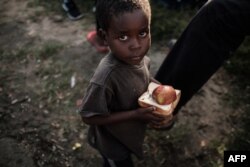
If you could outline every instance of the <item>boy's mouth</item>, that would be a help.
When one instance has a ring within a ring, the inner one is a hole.
[[[130,58],[130,62],[133,64],[138,64],[142,59],[142,57],[140,56],[134,56]]]
[[[132,57],[131,60],[136,61],[140,60],[142,58],[139,56],[134,56],[136,57]]]

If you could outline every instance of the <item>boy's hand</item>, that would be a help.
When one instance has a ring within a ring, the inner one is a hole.
[[[136,118],[143,121],[148,122],[152,122],[156,124],[158,123],[156,122],[160,122],[164,121],[164,116],[158,114],[154,112],[156,108],[154,107],[147,107],[145,108],[137,108],[139,109],[135,110],[136,114]]]
[[[150,123],[150,127],[151,127],[157,130],[168,130],[172,128],[174,124],[176,119],[177,119],[176,116],[171,115],[171,116],[162,122],[157,122],[159,123],[152,122]]]

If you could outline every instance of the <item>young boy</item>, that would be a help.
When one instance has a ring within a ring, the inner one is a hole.
[[[148,83],[152,80],[149,71],[149,58],[144,56],[148,51],[151,44],[150,26],[151,18],[151,12],[150,5],[148,0],[98,0],[96,6],[96,18],[100,27],[99,32],[103,38],[106,45],[109,46],[111,52],[102,59],[96,70],[85,95],[80,112],[83,121],[90,126],[88,135],[89,143],[100,152],[104,160],[104,167],[114,166],[121,167],[132,167],[133,163],[131,158],[131,154],[135,155],[139,158],[143,157],[142,145],[144,138],[146,126],[148,122],[156,124],[165,118],[153,113],[155,107],[140,108],[137,101],[140,95],[147,90]]]

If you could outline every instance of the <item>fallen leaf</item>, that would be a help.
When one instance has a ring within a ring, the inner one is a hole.
[[[75,150],[81,147],[82,145],[81,144],[77,142],[77,144],[76,142],[72,148],[72,150]]]

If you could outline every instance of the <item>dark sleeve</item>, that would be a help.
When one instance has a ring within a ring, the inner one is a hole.
[[[97,115],[107,115],[110,113],[109,109],[109,105],[111,101],[112,93],[107,87],[101,86],[97,84],[91,83],[87,89],[87,91],[83,99],[82,104],[80,108],[80,112],[81,116],[85,117],[89,117]]]
[[[194,17],[181,35],[177,42],[162,63],[156,74],[155,78],[162,83],[171,85],[177,89],[181,89],[182,93],[181,98],[175,111],[176,112],[191,99],[191,98],[224,63],[232,54],[231,54],[241,44],[245,37],[245,36],[250,34],[250,5],[249,0],[211,0],[213,1],[208,1]]]

